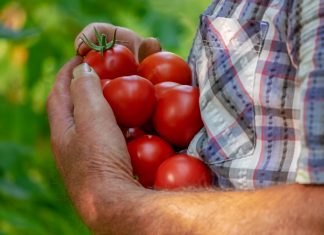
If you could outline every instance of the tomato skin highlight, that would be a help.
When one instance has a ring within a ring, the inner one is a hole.
[[[153,187],[156,171],[157,169],[164,160],[175,154],[173,148],[165,141],[161,138],[157,136],[151,135],[144,135],[133,140],[128,143],[127,146],[130,155],[133,168],[133,172],[138,178],[140,183],[145,187],[149,188]]]
[[[118,124],[123,127],[137,127],[141,126],[147,122],[151,116],[154,110],[156,102],[154,87],[152,83],[146,79],[136,75],[131,76],[125,76],[113,79],[106,85],[103,91],[104,96],[108,102],[112,109],[116,118]]]
[[[190,156],[186,154],[177,154],[167,159],[161,164],[157,170],[154,185],[154,189],[160,189],[177,190],[190,187],[209,187],[212,183],[212,177],[210,169],[200,160],[196,158]]]
[[[188,64],[180,57],[173,53],[164,51],[165,52],[158,52],[151,55],[147,57],[139,64],[138,71],[139,75],[146,78],[152,82],[153,84],[157,84],[163,82],[169,81],[179,83],[179,84],[190,85],[192,84],[192,73],[190,68]]]
[[[172,144],[178,147],[187,147],[194,136],[203,126],[203,123],[201,117],[199,105],[199,90],[198,88],[186,85],[180,85],[169,89],[163,96],[159,98],[153,116],[153,122],[155,129],[159,135]]]
[[[98,51],[90,50],[84,58],[84,62],[89,64],[89,66],[93,68],[100,78],[101,79],[112,79],[123,76],[133,75],[137,74],[137,69],[138,65],[135,58],[133,53],[125,46],[119,44],[115,44],[112,48],[104,51],[102,55]]]

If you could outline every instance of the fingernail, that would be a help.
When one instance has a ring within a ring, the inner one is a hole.
[[[73,78],[75,79],[84,75],[84,74],[91,73],[93,72],[92,68],[86,63],[83,63],[79,65],[73,69]]]

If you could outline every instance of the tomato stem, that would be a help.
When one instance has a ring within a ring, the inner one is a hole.
[[[116,41],[117,27],[114,32],[113,38],[111,41],[107,42],[107,36],[104,34],[99,34],[99,33],[95,27],[94,26],[94,31],[96,38],[98,42],[98,45],[89,40],[85,35],[86,34],[83,34],[83,38],[81,37],[82,42],[86,44],[90,49],[100,52],[101,55],[103,55],[104,51],[111,49],[115,45]]]

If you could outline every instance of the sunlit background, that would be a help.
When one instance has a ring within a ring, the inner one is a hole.
[[[46,97],[53,83],[56,73],[62,64],[75,54],[73,47],[74,36],[88,23],[97,21],[108,22],[130,28],[137,32],[142,36],[153,36],[159,38],[164,49],[174,52],[186,59],[198,24],[198,17],[202,10],[206,8],[211,0],[110,0],[106,1],[92,0],[27,0],[16,1],[0,0],[0,235],[76,234],[80,235],[89,233],[74,211],[64,190],[61,179],[58,175],[52,158],[49,137],[49,131],[45,109]]]

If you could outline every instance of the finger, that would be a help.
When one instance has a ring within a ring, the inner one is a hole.
[[[137,49],[142,39],[141,37],[140,37],[134,32],[126,28],[120,27],[115,26],[107,23],[92,23],[85,27],[79,34],[76,38],[75,43],[75,50],[78,52],[76,53],[83,56],[91,49],[84,43],[82,43],[82,39],[85,35],[89,40],[93,42],[97,42],[94,30],[95,27],[99,34],[104,34],[108,37],[107,38],[108,41],[112,40],[114,33],[114,32],[117,27],[117,32],[116,37],[118,41],[118,43],[122,44],[129,48],[134,54],[137,59]]]
[[[138,53],[138,58],[139,62],[140,62],[148,56],[155,53],[161,51],[162,49],[159,40],[155,38],[146,38],[141,42]]]
[[[82,61],[81,57],[77,56],[66,63],[58,73],[56,81],[53,86],[51,91],[48,96],[47,101],[47,110],[48,116],[51,132],[53,136],[60,136],[60,134],[65,132],[73,123],[72,107],[72,103],[70,93],[70,89],[69,89],[71,81],[73,68],[77,66]]]
[[[80,56],[76,56],[69,61],[61,68],[57,74],[56,79],[54,86],[59,86],[63,89],[65,93],[70,93],[70,84],[73,77],[73,75],[72,73],[74,68],[82,62],[83,58]]]
[[[93,127],[104,124],[102,122],[116,122],[112,111],[106,100],[103,95],[100,80],[98,76],[92,68],[88,64],[85,63],[81,64],[73,70],[73,79],[71,83],[71,95],[74,108],[73,112],[74,114],[74,120],[76,124],[76,129],[78,126],[87,128],[89,125]]]

